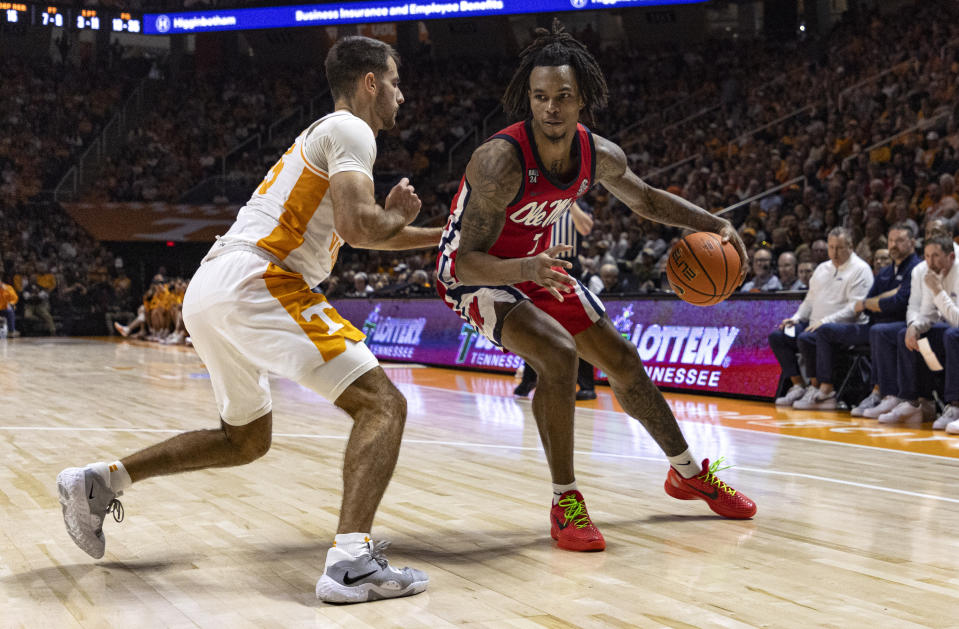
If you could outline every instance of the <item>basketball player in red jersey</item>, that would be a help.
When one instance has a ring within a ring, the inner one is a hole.
[[[452,205],[437,264],[439,292],[449,306],[500,347],[518,355],[534,366],[539,378],[532,405],[552,477],[551,534],[561,548],[580,551],[605,549],[605,539],[591,520],[575,481],[573,461],[574,396],[578,356],[607,372],[614,393],[626,412],[641,422],[670,460],[665,489],[672,498],[705,500],[713,511],[727,518],[750,518],[757,512],[755,503],[717,478],[718,462],[696,461],[670,409],[643,369],[636,348],[616,331],[597,297],[564,270],[572,264],[554,257],[566,247],[549,247],[551,226],[597,181],[640,216],[670,225],[717,233],[735,245],[746,269],[747,253],[732,224],[674,195],[648,186],[629,169],[623,149],[578,123],[581,114],[590,114],[607,103],[607,85],[594,57],[554,19],[552,30],[538,29],[536,38],[524,52],[503,100],[508,113],[524,120],[497,133],[474,151]]]

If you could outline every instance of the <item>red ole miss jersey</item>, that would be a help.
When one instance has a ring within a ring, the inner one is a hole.
[[[522,184],[516,196],[506,209],[506,221],[499,237],[487,253],[502,258],[515,258],[532,256],[550,248],[552,226],[568,211],[575,200],[583,196],[593,184],[595,176],[595,148],[591,132],[584,125],[578,124],[572,148],[574,159],[578,158],[579,170],[566,182],[560,182],[550,177],[540,160],[529,121],[513,124],[489,138],[509,141],[515,148],[523,170]],[[439,279],[448,289],[458,284],[455,275],[455,263],[463,212],[469,198],[471,187],[464,174],[451,206],[451,213],[441,241],[437,269]]]

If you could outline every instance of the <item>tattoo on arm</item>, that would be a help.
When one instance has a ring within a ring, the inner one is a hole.
[[[460,255],[474,251],[486,253],[499,237],[506,220],[505,209],[518,192],[522,181],[521,167],[514,148],[504,140],[493,140],[481,146],[474,152],[466,171],[466,179],[470,187],[470,194],[463,212],[459,249]]]
[[[625,153],[617,144],[594,134],[594,140],[596,148],[596,179],[635,213],[645,218],[670,225],[690,228],[700,231],[717,231],[726,225],[726,221],[675,195],[648,185],[643,181],[629,168]]]

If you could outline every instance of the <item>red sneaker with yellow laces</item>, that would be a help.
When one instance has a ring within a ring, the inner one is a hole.
[[[559,548],[575,551],[600,551],[606,548],[604,537],[591,521],[582,494],[576,490],[571,490],[563,493],[557,504],[552,506],[550,515],[552,539],[557,540]]]
[[[703,460],[701,474],[692,478],[686,479],[671,466],[664,487],[667,494],[675,498],[683,500],[703,499],[714,512],[726,518],[739,519],[747,519],[753,517],[757,511],[756,504],[741,492],[732,488],[718,478],[715,473],[729,467],[719,467],[723,461],[722,457],[710,465],[708,458]]]

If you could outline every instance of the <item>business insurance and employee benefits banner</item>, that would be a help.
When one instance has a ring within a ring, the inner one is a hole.
[[[780,369],[768,345],[767,336],[781,320],[796,313],[798,299],[732,300],[707,308],[692,306],[674,298],[646,300],[612,300],[605,302],[607,312],[618,331],[635,345],[651,379],[659,386],[770,398],[775,395]],[[506,372],[515,371],[523,362],[518,356],[500,350],[437,299],[385,300],[346,299],[333,301],[337,311],[364,331],[370,348],[380,359],[443,366],[477,368]]]
[[[368,0],[253,8],[225,8],[213,10],[169,13],[147,13],[143,17],[145,35],[164,35],[219,31],[312,26],[324,26],[355,23],[359,24],[522,14],[529,13],[545,13],[702,3],[708,0],[425,0],[417,2],[408,2],[401,0]]]

